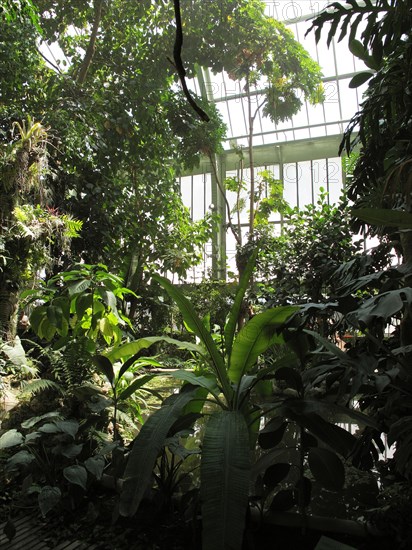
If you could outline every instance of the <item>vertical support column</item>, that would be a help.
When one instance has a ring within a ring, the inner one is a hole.
[[[222,186],[226,176],[225,159],[224,155],[215,155],[213,161],[215,165],[215,170],[212,165],[210,168],[211,174],[211,192],[212,202],[214,206],[213,211],[219,215],[219,223],[216,231],[212,237],[212,276],[217,279],[226,280],[226,206],[224,197],[218,183],[217,178],[219,178],[220,185]],[[208,101],[213,101],[213,94],[210,74],[208,68],[199,66],[196,63],[195,68],[202,98]]]
[[[283,154],[283,150],[281,145],[277,145],[276,148],[278,153],[279,171],[279,178],[282,184],[284,190],[284,183],[285,185],[284,178],[284,165]],[[281,233],[283,233],[284,220],[283,219],[283,215],[281,212]],[[284,196],[284,192],[283,190],[283,194]]]
[[[211,170],[211,190],[212,202],[214,206],[214,212],[218,214],[219,218],[218,226],[216,231],[212,237],[212,277],[222,280],[226,280],[226,206],[224,198],[218,184],[214,170]],[[222,186],[224,181],[226,172],[224,155],[220,155],[216,157],[216,170],[219,180]]]

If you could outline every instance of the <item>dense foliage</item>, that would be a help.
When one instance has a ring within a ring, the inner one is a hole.
[[[329,204],[327,194],[322,191],[316,203],[307,205],[302,209],[296,208],[286,208],[283,218],[285,225],[281,235],[277,237],[267,236],[263,241],[257,269],[258,279],[263,281],[259,285],[264,299],[273,304],[312,302],[325,301],[335,294],[338,284],[334,273],[342,262],[351,259],[352,255],[361,249],[361,241],[354,241],[350,226],[351,213],[346,198],[342,197],[338,204]]]
[[[349,47],[367,66],[368,70],[352,80],[351,86],[356,87],[368,80],[368,87],[360,111],[354,115],[344,135],[341,147],[349,153],[360,146],[360,152],[348,190],[348,197],[353,200],[358,208],[371,207],[385,209],[393,209],[402,213],[411,213],[410,189],[411,173],[411,141],[412,133],[411,79],[412,45],[410,32],[412,19],[410,3],[404,0],[380,1],[373,3],[351,2],[350,8],[334,3],[332,9],[322,14],[313,24],[318,40],[324,24],[331,23],[328,35],[328,41],[339,31],[339,41],[348,36]],[[401,231],[399,237],[405,262],[411,262],[410,232]],[[371,225],[380,225],[387,228],[387,232],[395,232],[402,217],[383,220],[379,224],[371,220]],[[360,23],[367,18],[367,25],[361,30]],[[359,213],[363,221],[368,221]]]
[[[0,190],[1,194],[0,289],[15,312],[18,293],[47,259],[48,281],[24,293],[29,320],[20,330],[24,345],[0,342],[2,368],[7,376],[25,370],[37,377],[23,387],[27,399],[7,418],[0,439],[0,458],[7,499],[1,511],[10,517],[4,532],[12,539],[15,508],[38,505],[41,515],[53,522],[58,514],[89,531],[95,523],[127,525],[129,532],[118,546],[148,548],[163,530],[183,531],[186,547],[207,550],[253,548],[256,529],[267,516],[289,510],[288,521],[306,529],[327,518],[332,529],[350,529],[361,537],[372,523],[383,540],[407,549],[412,541],[410,515],[412,447],[410,314],[412,301],[411,275],[407,244],[412,226],[409,209],[409,50],[408,3],[397,0],[333,5],[314,22],[318,37],[324,24],[331,21],[330,38],[340,27],[343,39],[352,20],[351,48],[376,71],[370,80],[366,100],[346,132],[345,143],[351,151],[359,139],[362,145],[348,191],[358,205],[374,206],[377,191],[386,209],[356,209],[356,216],[390,234],[376,249],[360,254],[351,237],[346,198],[337,206],[328,204],[326,195],[304,210],[290,209],[283,203],[281,183],[263,174],[270,191],[267,198],[251,187],[251,235],[245,247],[239,285],[221,290],[221,282],[208,282],[188,295],[156,272],[168,271],[182,277],[212,230],[208,219],[193,223],[177,192],[176,176],[183,167],[193,167],[200,152],[213,157],[225,132],[218,115],[206,101],[196,98],[210,117],[210,127],[198,119],[176,87],[175,67],[169,61],[174,41],[173,4],[162,2],[45,2],[3,2],[4,33],[0,39],[2,69]],[[260,108],[274,120],[281,120],[297,110],[296,86],[313,100],[318,99],[317,68],[281,25],[265,17],[260,1],[227,0],[186,7],[184,56],[191,76],[198,64],[226,71],[249,91],[254,85],[267,85]],[[277,240],[266,231],[268,212],[280,207],[289,225]],[[72,213],[83,223],[82,237],[73,241],[70,252],[83,261],[62,270],[68,262],[66,231],[80,228],[66,214]],[[256,306],[239,323],[251,279],[258,290]],[[390,250],[399,236],[403,264],[391,266]],[[51,69],[44,60],[46,45],[62,48]],[[364,15],[371,15],[359,43],[352,40]],[[180,537],[169,537],[166,547],[179,547]],[[245,182],[227,181],[236,193]],[[356,122],[360,124],[360,136],[351,141]],[[394,456],[386,460],[385,438]],[[248,112],[251,132],[256,113]],[[0,321],[11,319],[2,307]],[[370,77],[356,77],[352,86]],[[407,112],[401,121],[401,103]],[[209,30],[210,44],[202,37]]]

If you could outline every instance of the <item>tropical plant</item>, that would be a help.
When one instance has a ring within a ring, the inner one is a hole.
[[[276,181],[271,174],[263,171],[260,176],[256,175],[253,147],[254,122],[261,115],[276,123],[289,119],[301,109],[303,98],[312,103],[319,103],[323,98],[320,68],[286,26],[265,14],[265,3],[258,0],[234,2],[219,2],[213,3],[219,16],[216,28],[225,27],[233,40],[223,44],[213,22],[208,44],[219,47],[220,59],[207,60],[207,49],[194,29],[188,28],[185,39],[196,54],[197,63],[201,66],[210,67],[213,72],[226,71],[230,79],[235,80],[245,95],[248,138],[246,153],[239,151],[241,170],[242,174],[237,178],[232,178],[225,181],[221,178],[213,155],[209,155],[213,172],[225,202],[227,222],[239,248],[246,244],[239,226],[239,212],[248,204],[248,238],[252,242],[257,223],[263,222],[270,212],[282,210],[285,204],[282,198],[281,182]],[[193,6],[188,12],[189,21],[199,19],[204,22],[205,29],[211,27],[208,9]],[[232,211],[226,196],[226,189],[236,192],[237,200]],[[239,276],[247,263],[238,261]],[[239,250],[239,261],[246,255]],[[263,190],[268,193],[264,199]]]
[[[258,259],[256,280],[258,299],[272,306],[286,303],[321,302],[327,300],[336,293],[337,283],[333,273],[341,263],[351,259],[361,248],[361,241],[355,241],[350,227],[351,213],[347,200],[343,195],[338,204],[330,204],[325,190],[321,188],[316,204],[309,204],[302,208],[286,208],[283,215],[284,225],[280,236],[267,235],[263,241]]]
[[[103,265],[78,264],[68,271],[61,272],[51,278],[38,289],[28,290],[22,293],[22,298],[26,298],[27,305],[34,302],[35,306],[32,310],[30,316],[30,324],[35,333],[41,338],[49,342],[56,339],[55,349],[59,349],[73,339],[84,339],[88,342],[87,346],[89,353],[94,353],[99,345],[116,346],[122,341],[124,331],[131,330],[131,323],[127,316],[121,312],[120,306],[126,295],[135,293],[124,287],[122,278],[108,272],[107,267]]]
[[[101,479],[106,462],[105,456],[112,450],[112,446],[106,443],[103,434],[93,433],[92,423],[80,425],[78,420],[64,417],[60,411],[51,411],[42,415],[30,418],[22,422],[20,429],[11,429],[3,433],[0,439],[1,460],[4,466],[8,484],[13,479],[30,479],[30,483],[23,484],[23,491],[29,499],[36,497],[43,518],[52,510],[64,504],[69,510],[80,504],[83,495],[95,481]]]
[[[35,4],[42,36],[29,20],[7,21],[0,42],[0,57],[7,68],[1,112],[2,119],[7,119],[24,109],[53,130],[48,163],[52,172],[48,180],[54,192],[54,202],[64,212],[69,212],[84,223],[83,235],[73,243],[72,252],[76,259],[85,258],[88,263],[104,263],[126,275],[127,286],[140,296],[147,282],[145,269],[170,271],[182,276],[187,268],[199,261],[199,251],[210,236],[210,220],[194,224],[188,212],[182,207],[176,177],[183,167],[192,167],[199,159],[201,154],[212,155],[219,151],[224,129],[217,110],[205,97],[194,99],[207,113],[209,122],[200,121],[175,86],[177,68],[167,60],[172,57],[175,36],[174,15],[172,2],[97,2],[87,6],[74,2],[69,9],[64,1],[43,0]],[[211,67],[213,71],[228,69],[243,86],[241,71],[247,65],[248,49],[253,53],[249,66],[252,72],[270,73],[272,80],[266,91],[271,95],[277,78],[278,110],[293,112],[301,101],[293,90],[302,90],[313,98],[319,81],[319,69],[283,26],[264,16],[264,3],[254,0],[225,0],[181,6],[184,29],[183,58],[188,77],[200,72],[200,67]],[[258,57],[263,46],[268,50],[280,46],[261,66]],[[62,48],[54,61],[47,48],[51,42]],[[284,69],[276,60],[290,58],[292,63]],[[208,29],[208,41],[203,40],[204,29]],[[62,256],[64,270],[68,260]],[[265,107],[269,111],[270,97]]]
[[[386,268],[384,260],[381,269],[376,269],[377,262],[372,253],[360,255],[339,267],[335,274],[336,295],[333,302],[302,306],[300,321],[304,327],[303,334],[299,331],[291,338],[297,338],[294,347],[304,364],[300,383],[298,374],[289,372],[286,380],[288,389],[319,401],[318,407],[326,406],[319,424],[309,407],[296,409],[292,399],[285,402],[263,432],[273,431],[273,446],[284,436],[286,427],[284,421],[285,417],[316,437],[323,447],[333,441],[334,450],[342,456],[346,446],[345,470],[348,463],[363,472],[376,468],[379,472],[381,484],[390,485],[396,480],[407,488],[410,482],[411,447],[410,426],[411,385],[409,363],[410,346],[403,337],[402,320],[409,310],[412,296],[410,287],[405,286],[407,271],[403,265]],[[349,407],[355,402],[357,410],[368,417],[362,422],[367,426],[356,433],[356,440],[341,432],[343,442],[334,441],[339,435],[338,427],[325,427],[325,431],[321,434],[321,423],[343,421],[335,406]],[[315,332],[313,319],[323,319],[322,327],[328,326],[327,339]],[[294,480],[289,474],[288,507],[297,502],[295,488],[290,486]],[[392,446],[393,458],[386,458],[385,440]],[[321,470],[314,470],[308,462],[315,480],[321,481]],[[287,452],[277,458],[278,448],[273,451],[277,461],[287,458]],[[273,509],[286,504],[283,499],[273,505]],[[311,448],[313,440],[305,441],[305,446]],[[379,498],[379,491],[374,488],[375,498]],[[402,533],[403,540],[410,536]],[[310,448],[308,457],[314,454]]]
[[[163,277],[155,276],[179,307],[187,328],[196,338],[198,343],[176,341],[177,346],[191,350],[200,362],[195,371],[177,370],[169,375],[184,383],[179,393],[168,396],[158,411],[149,416],[133,443],[124,474],[124,483],[120,500],[120,513],[129,517],[135,514],[153,478],[153,470],[166,439],[182,425],[192,426],[202,413],[206,423],[201,448],[200,489],[203,548],[241,548],[249,497],[249,483],[260,481],[270,493],[289,473],[291,486],[276,499],[271,508],[278,506],[278,499],[287,499],[287,508],[297,505],[304,523],[312,483],[308,478],[306,464],[309,459],[310,473],[324,487],[337,491],[344,485],[344,464],[356,447],[357,439],[336,424],[349,420],[377,429],[377,422],[350,407],[350,394],[343,399],[319,398],[311,377],[322,372],[322,353],[311,345],[319,336],[301,331],[312,312],[295,306],[282,306],[267,310],[252,317],[235,336],[238,314],[257,253],[256,249],[242,278],[222,336],[210,334],[206,319],[200,319],[183,293]],[[137,353],[127,361],[133,361],[142,350],[162,338],[148,338],[126,344],[115,353]],[[269,348],[277,350],[271,362],[264,362],[264,354]],[[252,465],[258,440],[261,446],[260,458]],[[259,435],[259,426],[262,417],[266,420],[264,430]],[[286,431],[289,443],[281,443]],[[321,345],[336,347],[327,341]],[[295,352],[287,351],[286,342]],[[342,362],[346,354],[340,350]]]
[[[357,439],[348,431],[339,425],[348,422],[356,422],[360,425],[377,427],[374,422],[350,407],[344,406],[335,400],[326,400],[317,395],[309,381],[312,369],[319,368],[316,363],[311,365],[307,358],[300,368],[281,367],[275,373],[276,387],[272,398],[273,410],[267,415],[265,425],[259,434],[259,445],[263,451],[253,467],[255,488],[254,499],[258,496],[263,499],[270,512],[283,511],[295,508],[299,513],[301,527],[306,524],[308,508],[312,503],[312,493],[316,485],[329,491],[342,492],[345,482],[345,470],[351,459],[357,444]],[[300,333],[299,344],[304,347],[304,334]]]
[[[277,212],[284,214],[288,207],[286,202],[283,197],[283,183],[279,180],[275,179],[269,170],[262,170],[255,175],[255,182],[253,218],[251,222],[255,231],[259,232],[262,227],[267,226],[269,218],[272,213]],[[239,176],[231,177],[224,180],[225,189],[229,192],[235,193],[236,197],[234,205],[231,211],[232,216],[236,216],[236,222],[230,222],[235,226],[237,234],[239,238],[239,245],[241,246],[243,242],[241,220],[241,215],[250,203],[250,192],[247,182],[243,178],[243,170],[241,170]],[[241,164],[242,166],[244,154],[240,148],[239,153]]]
[[[119,439],[118,423],[123,404],[137,392],[142,392],[142,390],[148,394],[156,394],[158,393],[145,386],[156,375],[151,373],[139,376],[139,369],[143,369],[146,367],[162,367],[154,358],[139,358],[134,354],[122,363],[118,362],[114,366],[109,358],[103,355],[94,355],[94,362],[100,371],[107,379],[111,388],[111,399],[113,403],[112,426],[113,424],[113,437],[115,441]],[[138,421],[143,421],[140,411],[138,411]],[[149,341],[148,345],[152,344]]]
[[[1,198],[0,215],[3,255],[3,265],[0,271],[0,330],[2,339],[12,342],[16,333],[18,304],[21,287],[34,281],[38,270],[50,267],[53,262],[52,246],[56,245],[67,254],[69,241],[78,234],[82,224],[69,216],[60,214],[47,206],[47,191],[44,182],[47,165],[47,154],[46,147],[48,135],[47,130],[41,123],[33,120],[28,115],[27,120],[13,122],[9,140],[4,146],[0,163],[0,190]]]
[[[340,28],[339,41],[349,33],[349,44],[354,54],[361,58],[372,70],[368,75],[357,75],[350,84],[355,87],[368,80],[368,85],[361,108],[353,117],[344,134],[341,146],[349,154],[360,145],[359,156],[348,189],[348,197],[355,202],[354,216],[360,220],[357,225],[379,226],[379,233],[389,234],[392,239],[398,241],[405,265],[410,265],[412,258],[412,248],[411,231],[405,230],[402,220],[407,221],[411,213],[410,189],[412,160],[410,148],[411,134],[411,99],[408,91],[411,85],[411,73],[410,69],[412,45],[411,28],[411,14],[409,2],[404,0],[365,2],[352,1],[347,7],[337,3],[332,4],[330,9],[322,13],[314,21],[310,30],[314,30],[318,41],[324,25],[331,23],[328,33],[328,44]],[[411,333],[411,318],[405,315],[404,323],[407,327],[407,332]],[[378,208],[380,220],[376,225],[377,217],[369,208]],[[360,25],[367,17],[367,24],[360,33]],[[411,287],[411,277],[406,283]]]
[[[171,26],[154,40],[164,9],[166,21],[172,18],[167,6],[148,3],[115,3],[98,11],[74,3],[68,11],[65,3],[45,2],[35,3],[42,36],[28,19],[6,19],[0,42],[0,56],[7,80],[2,88],[1,126],[4,131],[5,121],[21,121],[20,111],[29,112],[53,129],[49,138],[49,171],[44,180],[53,191],[53,205],[58,204],[61,212],[70,212],[83,221],[85,230],[71,251],[75,259],[86,258],[89,263],[105,262],[127,275],[127,284],[138,293],[145,285],[145,268],[156,263],[156,269],[174,270],[181,276],[188,267],[199,261],[201,247],[210,236],[211,220],[193,222],[187,209],[183,206],[176,177],[181,164],[191,166],[196,162],[203,147],[214,149],[220,142],[224,128],[216,109],[210,106],[207,132],[183,102],[180,93],[171,89],[174,67],[166,61],[174,30]],[[46,65],[44,58],[50,57],[46,42],[58,44],[63,49],[57,60]],[[55,248],[60,268],[66,269],[72,260]],[[82,47],[88,48],[89,40],[94,46],[84,60],[80,54]],[[86,28],[95,29],[94,38],[86,33]],[[77,29],[78,33],[65,33],[68,27]],[[154,239],[157,243],[157,254],[152,246]],[[127,46],[122,45],[127,34]],[[120,48],[110,46],[114,41]],[[182,247],[175,246],[180,239]]]
[[[122,302],[127,294],[134,294],[124,287],[122,279],[108,272],[106,266],[81,264],[68,271],[62,272],[51,278],[37,289],[28,290],[22,293],[26,309],[31,310],[29,315],[30,329],[40,338],[42,346],[28,340],[27,347],[32,355],[37,357],[41,372],[42,378],[28,382],[24,388],[25,395],[31,395],[43,390],[54,390],[65,398],[64,402],[74,413],[84,384],[95,382],[96,366],[93,362],[93,356],[97,351],[118,346],[125,338],[126,333],[132,333],[131,323],[121,310]]]
[[[170,431],[156,464],[153,474],[154,474],[155,486],[154,497],[157,501],[157,505],[159,509],[171,510],[178,505],[178,495],[181,501],[189,501],[195,498],[198,494],[198,489],[195,477],[198,478],[195,474],[199,468],[199,456],[201,452],[197,446],[193,434],[194,430],[186,429],[177,423],[174,429]]]
[[[201,343],[189,346],[206,361],[207,367],[200,372],[176,371],[170,376],[185,382],[179,394],[168,397],[160,409],[148,418],[136,438],[125,471],[125,478],[120,504],[121,514],[131,516],[136,512],[151,478],[156,459],[171,429],[182,417],[203,411],[208,418],[202,445],[200,478],[202,507],[203,541],[204,548],[241,548],[248,500],[248,488],[250,472],[250,455],[256,435],[259,412],[251,403],[250,396],[256,386],[266,376],[270,374],[266,368],[257,369],[256,360],[268,347],[284,344],[279,330],[286,320],[296,312],[296,308],[287,306],[267,311],[254,317],[235,338],[236,320],[253,267],[253,257],[242,280],[225,329],[224,341],[217,345],[185,296],[165,279],[159,276],[154,276],[176,302],[190,331],[194,333]]]

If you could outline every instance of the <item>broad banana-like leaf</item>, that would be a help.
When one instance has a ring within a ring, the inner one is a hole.
[[[224,332],[226,352],[229,357],[231,352],[238,319],[245,293],[254,269],[259,249],[256,247],[248,261],[248,262],[240,280],[234,303],[229,314],[228,320],[226,324]]]
[[[202,532],[203,550],[241,550],[248,502],[248,493],[250,473],[249,444],[248,429],[243,415],[238,411],[219,411],[211,416],[206,427],[202,450],[201,467]]]
[[[274,344],[279,344],[284,343],[283,335],[277,333],[277,329],[283,325],[295,312],[300,309],[296,306],[283,306],[270,309],[253,317],[241,330],[238,334],[234,342],[230,359],[230,364],[228,372],[230,380],[237,384],[241,378],[255,363],[258,357]]]
[[[155,343],[164,342],[172,344],[179,348],[198,353],[204,353],[204,350],[199,346],[191,342],[184,342],[168,337],[159,337],[147,337],[121,345],[115,348],[105,355],[114,363],[118,359],[132,358],[132,356],[136,356],[135,359],[136,361],[140,352],[148,348]],[[121,370],[120,377],[130,365],[134,362],[130,359],[131,363],[127,360],[128,365],[127,368]]]
[[[178,380],[184,381],[196,386],[199,386],[204,388],[214,396],[218,397],[220,391],[218,385],[217,387],[216,379],[213,375],[207,376],[202,375],[198,375],[194,372],[189,371],[185,370],[177,370],[177,371],[170,373],[169,376]]]
[[[195,396],[198,388],[186,386],[184,391],[165,400],[163,406],[151,415],[143,425],[138,435],[134,441],[131,453],[129,457],[125,472],[125,478],[120,499],[120,515],[132,517],[136,512],[152,477],[153,467],[171,427],[181,415],[185,407]]]
[[[153,277],[163,287],[178,306],[185,322],[188,326],[202,342],[207,351],[216,375],[222,387],[223,392],[229,401],[233,393],[228,377],[224,360],[212,338],[211,334],[207,330],[204,324],[195,311],[191,303],[178,288],[173,285],[165,278],[155,274]]]

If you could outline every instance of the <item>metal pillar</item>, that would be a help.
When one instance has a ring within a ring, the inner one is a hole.
[[[219,217],[217,228],[212,237],[212,277],[221,280],[226,280],[226,205],[224,196],[222,196],[221,187],[224,181],[226,172],[224,155],[215,156],[216,164],[216,175],[215,170],[211,169],[211,194],[213,206],[213,210]],[[220,187],[217,180],[219,177]]]

